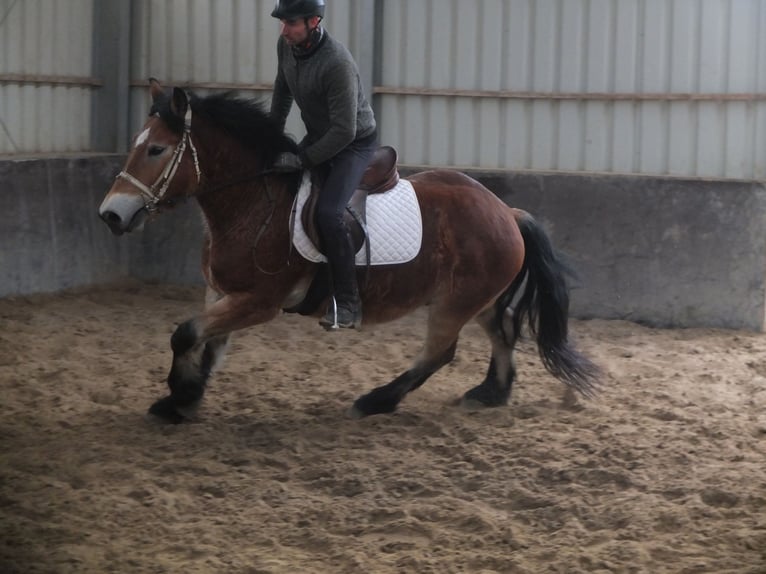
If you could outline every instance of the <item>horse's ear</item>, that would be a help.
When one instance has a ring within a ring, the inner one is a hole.
[[[164,97],[164,91],[160,83],[157,79],[153,77],[149,79],[150,91],[153,103],[154,102],[161,98]]]
[[[187,94],[183,89],[174,86],[170,107],[173,114],[180,118],[184,118],[189,104]]]

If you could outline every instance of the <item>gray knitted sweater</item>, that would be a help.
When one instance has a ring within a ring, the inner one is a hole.
[[[278,43],[278,69],[271,106],[271,113],[283,127],[293,102],[297,103],[307,131],[306,144],[301,153],[302,160],[309,166],[320,164],[330,159],[355,140],[371,135],[376,128],[373,111],[364,94],[356,64],[347,49],[324,30],[319,46],[306,57],[297,56],[281,36]]]

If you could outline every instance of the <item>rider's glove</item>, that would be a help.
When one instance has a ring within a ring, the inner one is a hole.
[[[270,171],[281,173],[288,173],[300,171],[303,169],[303,163],[297,154],[290,152],[283,152],[278,154]]]

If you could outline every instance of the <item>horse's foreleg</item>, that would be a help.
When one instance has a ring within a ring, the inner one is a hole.
[[[154,403],[150,408],[149,412],[169,422],[179,423],[198,406],[203,397],[209,377],[222,360],[226,350],[230,332],[274,318],[278,312],[278,307],[266,308],[261,305],[255,305],[252,294],[244,295],[228,295],[209,305],[204,313],[179,325],[171,337],[171,348],[173,352],[173,362],[167,381],[171,394]]]
[[[492,346],[492,356],[485,380],[479,385],[466,392],[462,400],[463,406],[471,408],[503,406],[508,403],[516,373],[515,366],[512,353],[516,342],[517,334],[513,331],[512,320],[512,312],[506,309],[503,315],[504,329],[499,323],[493,307],[478,316],[476,320],[483,328],[490,338]]]
[[[159,400],[151,406],[149,412],[169,422],[178,423],[192,414],[203,398],[207,382],[214,371],[220,364],[228,346],[229,334],[214,337],[205,342],[195,346],[184,353],[174,353],[173,363],[167,379],[170,395]]]

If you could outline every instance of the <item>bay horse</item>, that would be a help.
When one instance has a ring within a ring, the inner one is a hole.
[[[281,311],[302,301],[319,266],[291,250],[291,213],[301,174],[276,173],[268,169],[279,152],[297,150],[297,142],[278,127],[259,101],[239,98],[228,92],[199,97],[180,88],[164,89],[156,79],[149,79],[152,104],[148,120],[133,141],[126,163],[102,202],[98,213],[115,235],[139,229],[146,219],[189,197],[196,198],[206,225],[201,268],[207,285],[204,311],[180,324],[171,336],[172,364],[167,380],[170,393],[152,404],[148,412],[168,422],[179,423],[201,402],[209,377],[221,363],[231,332],[275,319]],[[409,176],[422,213],[422,245],[416,257],[407,263],[368,267],[360,284],[365,326],[393,320],[427,305],[427,339],[413,364],[390,382],[356,399],[350,412],[356,417],[393,412],[401,400],[454,358],[460,329],[473,319],[485,330],[491,345],[491,357],[484,381],[464,394],[462,402],[472,408],[507,405],[516,373],[512,352],[524,325],[535,335],[541,360],[549,372],[572,389],[587,397],[597,389],[599,369],[568,340],[568,269],[541,226],[527,212],[509,207],[477,181],[457,171],[437,169]],[[323,304],[311,315],[319,317],[324,309]]]

